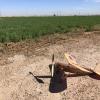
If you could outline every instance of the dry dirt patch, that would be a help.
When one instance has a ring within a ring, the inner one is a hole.
[[[50,75],[49,64],[51,64],[51,57],[52,53],[55,53],[55,57],[56,61],[60,61],[66,63],[66,61],[64,57],[64,52],[68,52],[76,56],[77,61],[81,64],[90,67],[94,67],[98,63],[100,63],[100,35],[98,34],[92,34],[88,35],[83,35],[75,37],[69,37],[65,35],[61,35],[54,38],[53,37],[52,44],[50,38],[46,40],[45,41],[44,43],[42,39],[41,42],[37,43],[37,47],[33,42],[28,44],[31,44],[26,46],[29,47],[28,57],[26,51],[25,53],[23,48],[25,47],[21,44],[16,44],[16,46],[13,46],[12,51],[10,47],[9,50],[4,54],[3,58],[1,58],[0,62],[0,100],[52,100],[100,100],[100,80],[97,80],[92,78],[88,76],[78,77],[73,77],[67,78],[67,89],[59,93],[52,93],[49,91],[50,79],[48,78],[43,78],[41,79],[45,82],[42,84],[38,83],[36,79],[31,75],[28,73],[31,72],[35,75]],[[16,47],[20,45],[20,46],[17,51]],[[21,49],[21,45],[24,47]],[[35,52],[31,52],[32,49]],[[5,54],[8,54],[8,56],[6,55]],[[12,54],[12,55],[9,54],[13,53]],[[10,46],[11,48],[11,43]]]

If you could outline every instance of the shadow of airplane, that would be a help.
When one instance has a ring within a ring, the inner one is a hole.
[[[35,77],[32,72],[29,72],[30,75],[31,73],[32,77],[33,75],[35,79],[39,82],[39,83],[44,84],[43,80],[39,78],[51,78],[49,87],[49,91],[52,93],[58,93],[64,91],[66,88],[67,90],[67,77],[66,79],[65,74],[63,70],[59,70],[56,66],[55,70],[54,75],[52,78],[49,74],[49,76],[36,76]],[[49,67],[50,69],[50,66]]]

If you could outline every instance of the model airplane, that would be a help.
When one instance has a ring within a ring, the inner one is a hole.
[[[92,68],[82,66],[77,63],[75,58],[67,53],[65,53],[65,58],[66,56],[67,62],[69,64],[63,64],[58,62],[54,63],[54,56],[53,54],[52,65],[52,70],[51,75],[53,78],[54,72],[54,65],[57,66],[59,66],[59,69],[65,71],[65,72],[69,72],[74,73],[80,75],[85,75],[94,74],[94,73],[98,75],[99,77],[100,75],[100,64],[97,65],[97,67],[96,65],[94,69],[90,69]]]
[[[54,57],[54,53],[52,57],[52,62],[51,66],[48,67],[50,67],[51,75],[52,76],[48,75],[50,76],[34,76],[35,75],[31,72],[28,72],[35,77],[36,80],[40,83],[44,83],[43,80],[39,79],[42,78],[51,78],[50,82],[49,91],[53,93],[61,92],[62,91],[66,89],[67,87],[67,79],[66,81],[67,77],[68,77],[84,76],[85,75],[92,75],[94,79],[94,77],[93,75],[94,75],[99,77],[100,80],[100,65],[100,64],[95,67],[94,69],[90,69],[89,67],[85,67],[80,65],[77,63],[75,58],[67,53],[65,53],[65,57],[67,61],[67,64],[64,64],[59,62],[55,62]],[[65,72],[70,72],[70,74],[66,74]]]

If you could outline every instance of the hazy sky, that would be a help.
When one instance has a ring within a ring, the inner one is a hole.
[[[0,17],[1,15],[4,16],[14,16],[19,15],[17,16],[22,15],[20,16],[29,15],[27,16],[32,15],[46,15],[55,13],[60,15],[64,15],[79,14],[100,14],[100,0],[0,0]]]

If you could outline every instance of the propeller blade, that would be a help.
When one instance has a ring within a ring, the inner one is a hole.
[[[51,75],[53,78],[54,74],[54,53],[52,56],[52,64]]]

